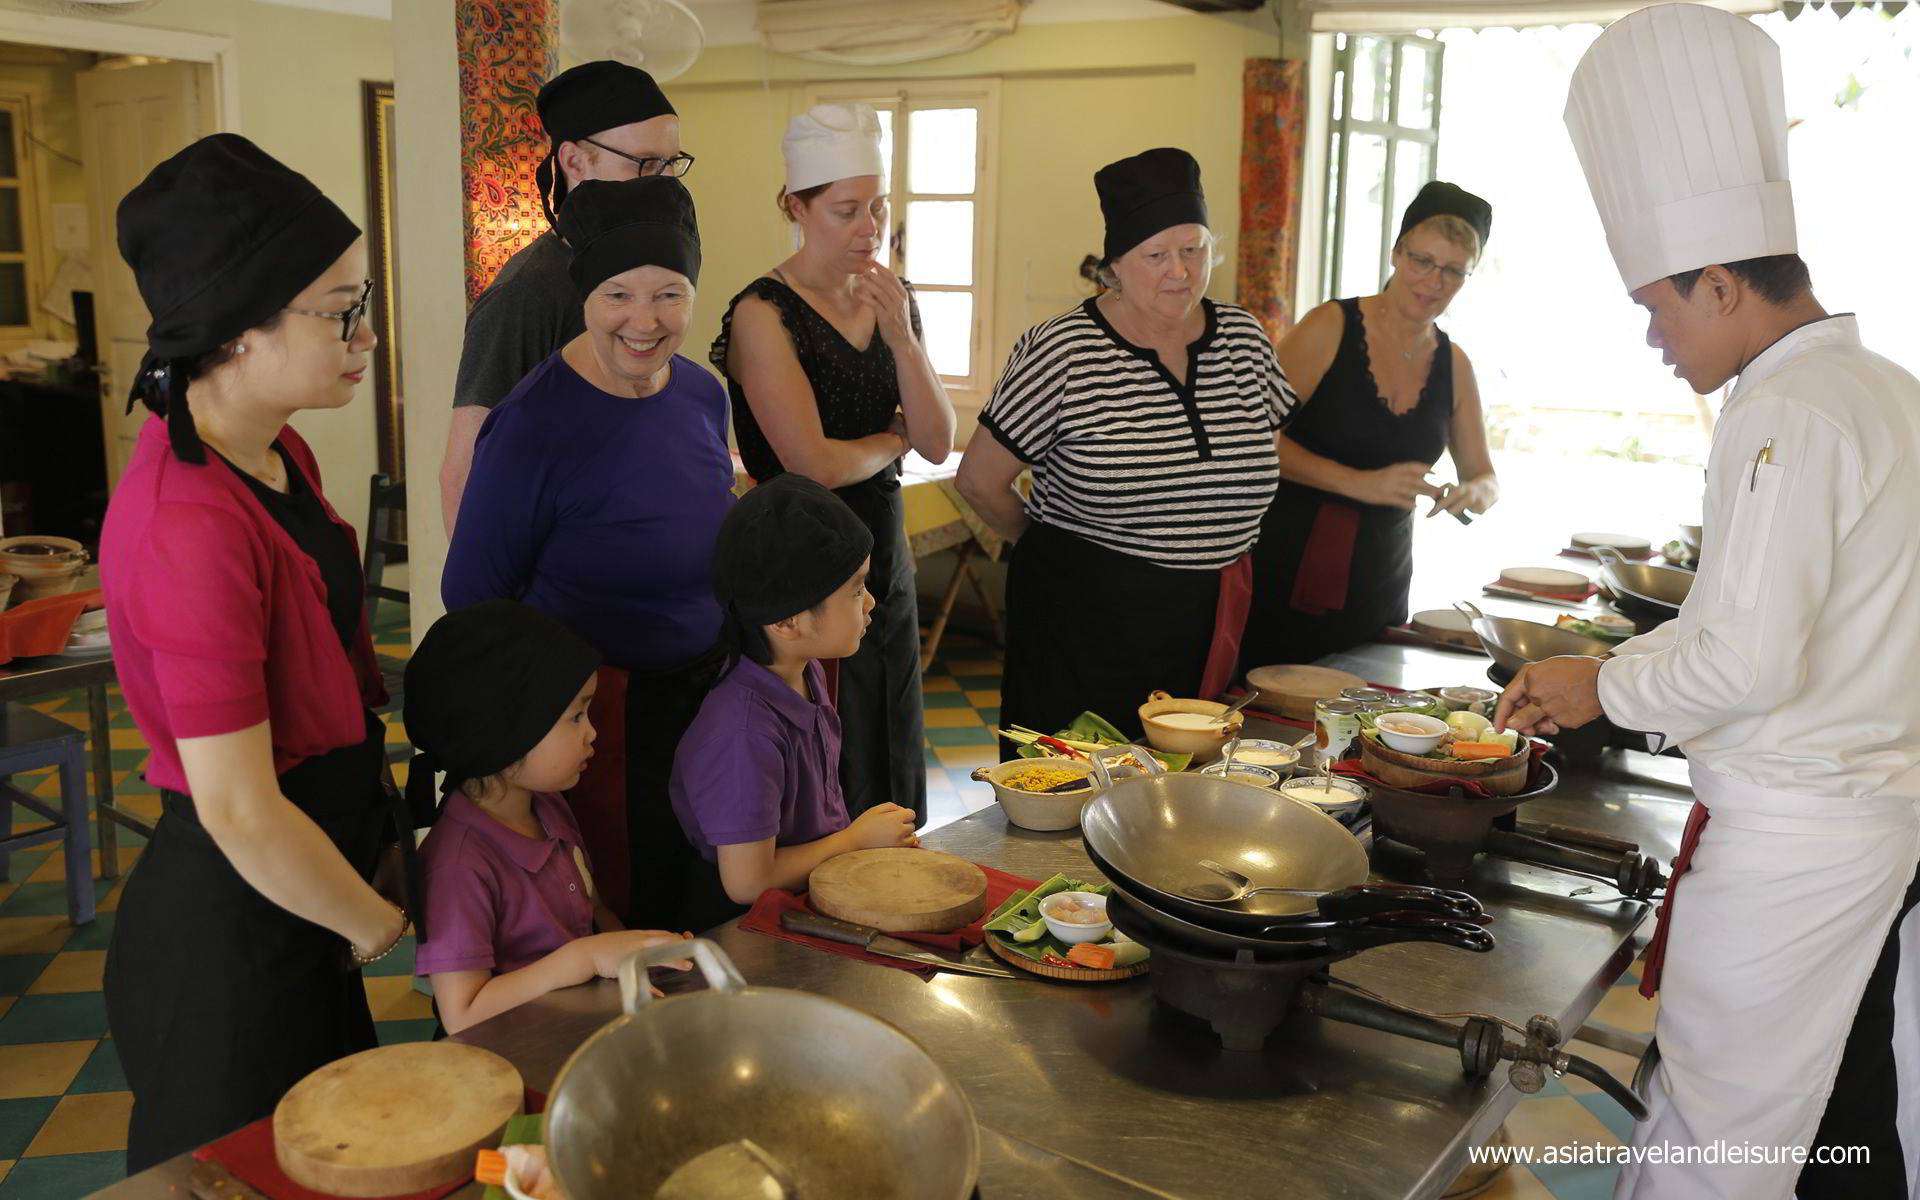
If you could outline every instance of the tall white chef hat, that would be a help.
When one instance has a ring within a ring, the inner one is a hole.
[[[782,145],[786,168],[786,188],[789,193],[851,177],[887,174],[881,152],[881,129],[876,111],[865,103],[821,104],[790,120]]]
[[[1742,17],[1694,3],[1669,3],[1641,9],[1612,24],[1590,47],[1573,74],[1565,118],[1623,282],[1630,291],[1673,274],[1758,257],[1797,252],[1797,237],[1787,159],[1787,131],[1780,50],[1766,33]]]

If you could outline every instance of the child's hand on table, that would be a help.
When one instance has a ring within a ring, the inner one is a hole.
[[[883,803],[864,812],[852,823],[851,830],[857,849],[869,849],[918,846],[918,840],[914,833],[914,815],[912,810],[890,803]]]
[[[617,978],[621,964],[635,954],[655,945],[683,942],[692,936],[657,930],[621,930],[591,935],[580,940],[579,944],[589,957],[595,974],[602,978]],[[681,972],[692,968],[690,959],[658,964]],[[654,997],[662,996],[658,988],[653,988]]]

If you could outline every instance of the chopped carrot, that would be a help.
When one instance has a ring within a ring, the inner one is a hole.
[[[508,1163],[505,1154],[497,1150],[480,1149],[477,1154],[474,1176],[477,1182],[491,1186],[503,1186],[507,1177]]]
[[[1486,760],[1506,758],[1515,753],[1503,743],[1453,742],[1451,750],[1454,757],[1465,760]]]
[[[1072,946],[1067,953],[1068,960],[1076,965],[1096,970],[1109,970],[1114,968],[1116,956],[1112,947],[1090,943],[1080,943]]]

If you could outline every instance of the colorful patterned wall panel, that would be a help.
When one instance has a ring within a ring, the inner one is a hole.
[[[540,85],[555,71],[559,0],[455,0],[462,148],[462,179],[465,203],[466,287],[470,304],[509,258],[546,228],[534,173],[549,147],[533,104]]]
[[[1256,315],[1276,339],[1294,322],[1293,297],[1299,258],[1301,232],[1298,226],[1304,160],[1308,63],[1294,60],[1248,59],[1245,64],[1243,88],[1243,142],[1240,185],[1241,202],[1237,286],[1237,301]]]

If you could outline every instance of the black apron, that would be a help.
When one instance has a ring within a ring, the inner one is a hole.
[[[874,536],[869,588],[876,602],[871,624],[856,653],[840,662],[835,702],[844,732],[840,775],[850,818],[887,801],[914,810],[917,826],[927,820],[918,608],[913,559],[905,536],[897,461],[867,480],[836,490]],[[853,441],[887,431],[901,405],[895,358],[876,328],[865,350],[856,350],[834,326],[782,280],[763,278],[751,282],[729,305],[709,358],[724,375],[734,306],[750,295],[775,306],[816,396],[824,437]],[[739,384],[728,378],[735,430],[743,464],[756,482],[766,482],[786,470],[763,433]],[[916,336],[921,334],[920,316],[909,285],[911,325]]]
[[[104,997],[110,1030],[132,1093],[127,1159],[130,1173],[141,1171],[268,1115],[289,1088],[320,1066],[377,1044],[360,971],[350,969],[350,946],[340,936],[271,903],[244,880],[201,825],[190,796],[162,789],[162,817],[125,886],[105,964]],[[282,794],[320,827],[354,870],[371,880],[380,853],[408,825],[403,804],[384,787],[384,727],[369,709],[362,742],[303,760],[278,777]],[[233,467],[267,512],[317,564],[334,629],[345,653],[358,635],[364,586],[351,538],[329,517],[304,475],[281,448],[291,488],[282,495]]]
[[[686,663],[656,670],[629,670],[625,736],[630,892],[629,927],[678,931],[694,927],[696,882],[693,868],[701,862],[672,808],[670,786],[674,758],[680,742],[726,665],[726,653],[717,647]]]
[[[1084,711],[1094,711],[1134,740],[1143,734],[1137,710],[1157,688],[1179,697],[1197,697],[1214,635],[1221,571],[1176,569],[1113,550],[1036,520],[1010,551],[1006,606],[1007,639],[1001,708],[1002,726],[1020,725],[1048,734],[1061,729]],[[1012,758],[1018,749],[1002,741],[1002,758]]]
[[[1242,647],[1242,670],[1278,663],[1309,663],[1375,638],[1382,629],[1405,622],[1412,574],[1412,512],[1362,503],[1283,479],[1265,518],[1254,552],[1254,598]],[[1454,412],[1450,339],[1440,330],[1426,382],[1414,409],[1396,416],[1381,397],[1371,371],[1359,301],[1340,300],[1345,322],[1340,346],[1325,376],[1284,432],[1300,447],[1354,469],[1371,470],[1413,460],[1433,464],[1447,447]],[[1303,575],[1339,570],[1343,566],[1347,577],[1341,604],[1323,612],[1303,611],[1297,600]],[[1331,551],[1314,537],[1316,527],[1334,516],[1343,519],[1352,541]]]

